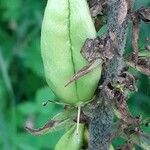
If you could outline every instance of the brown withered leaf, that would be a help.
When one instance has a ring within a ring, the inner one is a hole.
[[[145,22],[150,22],[150,7],[144,8],[146,7],[141,7],[138,11],[140,18],[141,19]]]
[[[80,70],[72,77],[71,78],[65,85],[65,87],[72,83],[73,82],[77,80],[83,76],[89,73],[93,70],[98,67],[101,67],[102,63],[102,60],[101,59],[97,59],[91,62],[86,66],[84,67]]]
[[[127,61],[126,64],[131,67],[136,69],[138,71],[148,76],[150,76],[150,67],[148,66],[142,65],[144,64],[140,64],[134,65],[136,64],[132,61]]]
[[[42,135],[48,133],[49,131],[54,129],[57,125],[61,123],[61,121],[52,120],[48,122],[42,127],[37,129],[31,128],[26,126],[25,129],[30,133],[34,135]]]
[[[73,125],[74,123],[74,121],[73,121],[77,114],[76,109],[73,108],[75,107],[71,107],[67,106],[67,108],[65,109],[66,110],[59,113],[56,115],[42,127],[41,128],[37,128],[26,126],[25,129],[30,133],[34,135],[39,135],[48,134],[46,133],[52,132],[63,129],[67,127],[69,127]]]
[[[103,9],[107,7],[107,0],[99,0],[101,1],[97,0],[88,0],[89,5],[91,14],[93,17],[96,17],[97,15],[102,13]]]

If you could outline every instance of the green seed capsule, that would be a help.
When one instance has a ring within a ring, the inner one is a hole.
[[[58,142],[55,148],[55,150],[81,150],[81,149],[83,145],[84,128],[84,127],[84,124],[79,124],[79,131],[77,135],[77,129],[75,124],[69,131],[64,134]]]
[[[84,59],[80,53],[82,47],[84,43],[87,38],[96,38],[96,33],[89,10],[86,0],[48,0],[45,12],[42,26],[41,41],[41,50],[45,73],[48,84],[53,91],[58,97],[62,102],[73,105],[78,106],[92,99],[100,77],[101,71],[101,66],[98,67],[91,72],[84,76],[79,79],[66,87],[64,86],[67,82],[75,73],[88,64],[87,60]]]

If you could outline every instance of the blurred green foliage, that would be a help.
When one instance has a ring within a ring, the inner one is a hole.
[[[40,54],[40,33],[41,25],[44,9],[46,4],[46,0],[12,0],[1,0],[0,3],[0,103],[0,149],[7,150],[49,150],[53,150],[56,143],[61,134],[60,132],[39,137],[32,136],[24,130],[24,127],[27,122],[35,123],[35,126],[40,127],[46,122],[55,114],[60,111],[62,108],[53,104],[43,107],[41,103],[49,99],[53,100],[55,97],[51,90],[47,86],[44,76],[42,62]]]
[[[62,110],[62,107],[52,104],[45,107],[41,106],[43,102],[49,99],[52,100],[56,97],[48,87],[46,83],[43,71],[43,67],[41,58],[40,53],[40,32],[42,19],[44,10],[47,0],[1,0],[0,3],[0,149],[5,150],[53,150],[56,143],[59,138],[62,134],[62,132],[58,132],[50,134],[44,136],[36,137],[29,134],[24,130],[24,124],[30,123],[38,127],[42,126],[45,122],[57,113]],[[138,92],[129,95],[129,107],[133,115],[141,115],[144,117],[150,116],[150,79],[146,76],[131,70],[139,79],[137,83],[138,88]],[[144,49],[145,39],[146,37],[150,36],[150,25],[142,23],[141,25],[140,42],[140,47]],[[142,6],[150,6],[150,0],[137,0],[135,7],[138,8]],[[131,32],[129,32],[127,47],[126,48],[128,53],[131,49],[131,40],[130,36]],[[150,132],[150,128],[143,128],[148,132]],[[116,145],[120,145],[117,141]]]

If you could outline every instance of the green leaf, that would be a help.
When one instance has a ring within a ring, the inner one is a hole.
[[[2,8],[3,11],[4,9],[3,14],[3,19],[8,20],[18,20],[18,19],[20,16],[21,15],[17,12],[20,11],[21,3],[21,2],[22,1],[18,0],[9,1],[11,0],[6,0],[2,2],[0,2],[1,5],[0,5]]]
[[[25,102],[23,103],[22,103],[17,106],[17,110],[19,114],[26,115],[26,116],[32,114],[34,114],[38,112],[38,108],[36,104],[33,102]]]
[[[36,92],[36,96],[35,101],[36,99],[38,109],[43,111],[40,111],[40,113],[42,116],[40,117],[43,117],[44,114],[45,118],[44,116],[45,119],[47,116],[47,118],[51,117],[62,110],[63,109],[62,105],[57,105],[56,106],[55,101],[57,98],[52,91],[48,86],[46,86],[41,88]],[[45,101],[46,103],[48,99],[49,100],[53,102],[54,100],[54,103],[49,103],[49,105],[43,106],[43,104]]]
[[[40,40],[41,39],[37,38],[31,42],[31,45],[27,48],[25,58],[25,66],[27,66],[29,68],[35,73],[39,76],[42,77],[44,76],[44,73],[42,60],[40,52]]]
[[[47,86],[40,88],[36,93],[36,102],[39,103],[37,104],[42,106],[43,102],[47,101],[48,100],[54,101],[56,98],[57,100],[57,98],[52,91],[48,86]]]
[[[0,104],[0,111],[5,109],[6,106],[6,102],[7,102],[7,96],[6,95],[7,95],[6,89],[5,89],[5,86],[0,77],[0,100],[1,100],[1,104]],[[1,76],[0,76],[1,77]]]

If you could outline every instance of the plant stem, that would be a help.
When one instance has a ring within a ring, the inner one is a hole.
[[[104,71],[104,78],[103,87],[101,91],[97,95],[96,101],[97,101],[96,105],[92,112],[91,123],[90,121],[89,129],[90,135],[89,146],[88,150],[108,150],[110,146],[111,142],[111,139],[113,131],[113,116],[112,101],[115,97],[112,98],[108,90],[108,86],[107,88],[105,88],[108,84],[106,83],[111,83],[115,81],[120,73],[124,65],[123,60],[124,46],[125,48],[126,39],[128,24],[128,15],[130,11],[132,4],[132,0],[108,0],[108,17],[107,21],[108,31],[107,36],[109,36],[111,41],[110,44],[110,52],[111,54],[114,49],[114,56],[112,59],[108,60],[106,69]]]

